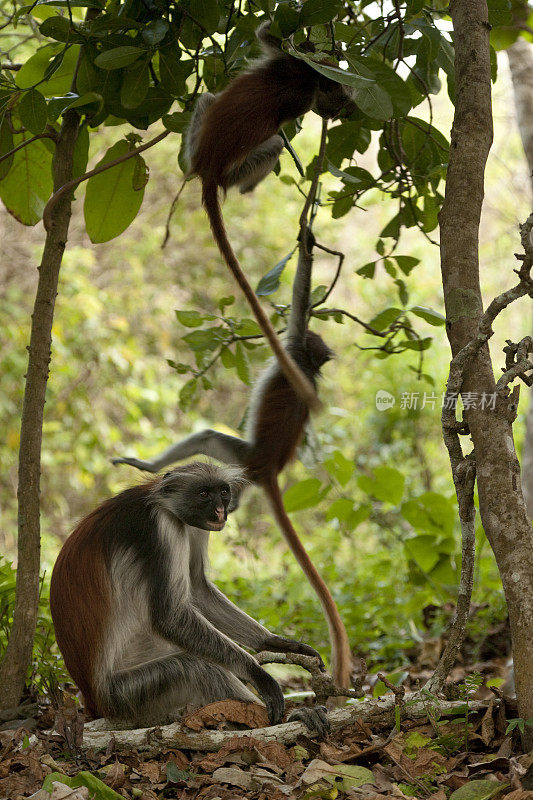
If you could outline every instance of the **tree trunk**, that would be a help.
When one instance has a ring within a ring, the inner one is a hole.
[[[32,318],[28,365],[22,411],[19,458],[18,487],[18,561],[14,618],[11,633],[5,655],[0,667],[0,708],[16,706],[22,694],[31,657],[38,610],[40,555],[40,477],[42,430],[46,389],[51,355],[51,335],[59,272],[66,243],[71,213],[72,196],[65,194],[54,210],[53,224],[47,234],[39,271],[39,278]],[[72,178],[74,149],[79,127],[79,116],[74,110],[66,113],[56,146],[52,167],[55,191]]]
[[[513,86],[518,126],[532,181],[531,187],[533,196],[533,46],[520,37],[507,51]],[[533,397],[530,396],[529,408],[526,423],[526,431],[522,456],[522,485],[529,521],[533,520]]]
[[[479,223],[484,193],[484,168],[492,140],[492,130],[488,12],[486,0],[452,0],[451,11],[455,34],[456,103],[445,198],[440,216],[441,238],[441,264],[449,341],[454,355],[476,336],[482,307],[479,279],[478,244]],[[520,469],[514,446],[512,430],[512,412],[507,401],[499,401],[494,411],[478,402],[476,407],[465,412],[475,450],[480,513],[485,532],[495,555],[507,602],[512,632],[519,714],[526,719],[533,716],[533,553],[533,531],[527,517],[520,484]],[[496,390],[489,349],[485,344],[465,370],[462,391],[492,396]],[[514,266],[509,256],[509,277]]]

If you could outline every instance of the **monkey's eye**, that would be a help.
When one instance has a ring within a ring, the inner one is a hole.
[[[201,489],[199,493],[202,498],[207,498],[208,496],[208,491],[204,489],[202,491]]]
[[[229,490],[227,487],[223,487],[221,490],[221,494],[222,496],[226,496],[229,494]]]

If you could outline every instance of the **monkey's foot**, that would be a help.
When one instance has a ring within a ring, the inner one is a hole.
[[[301,722],[307,727],[310,732],[317,734],[319,738],[325,738],[330,730],[330,724],[327,715],[327,710],[325,706],[303,706],[292,711],[287,718],[287,722],[297,721]]]

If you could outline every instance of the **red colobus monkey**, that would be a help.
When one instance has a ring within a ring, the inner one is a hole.
[[[328,624],[332,646],[332,672],[337,685],[342,688],[350,688],[352,663],[349,641],[345,628],[329,589],[309,557],[285,510],[277,476],[294,457],[302,438],[309,415],[308,407],[289,384],[276,359],[255,385],[249,405],[247,432],[244,440],[209,429],[193,434],[164,451],[160,456],[150,461],[128,458],[113,458],[113,464],[124,463],[151,472],[157,472],[172,463],[199,454],[209,456],[227,464],[236,464],[243,468],[245,479],[262,487],[271,505],[275,518],[296,558],[321,602]],[[332,356],[332,352],[319,335],[306,329],[306,319],[294,310],[302,307],[302,298],[308,297],[307,270],[299,263],[288,330],[287,350],[314,387],[321,368]],[[232,500],[230,511],[236,507],[238,496]]]
[[[350,89],[323,76],[304,61],[283,52],[277,39],[270,34],[270,23],[266,22],[259,27],[257,34],[263,49],[263,56],[237,77],[220,93],[203,95],[197,103],[186,138],[186,155],[189,165],[189,174],[198,174],[202,183],[202,200],[209,218],[214,237],[223,257],[245,295],[259,324],[279,362],[285,376],[295,391],[311,409],[319,406],[314,388],[307,375],[298,368],[289,349],[284,349],[247,279],[228,239],[222,215],[218,192],[219,188],[224,191],[237,184],[243,192],[250,191],[273,169],[283,147],[283,140],[277,133],[281,125],[313,110],[324,118],[336,117],[344,108],[353,107]]]
[[[196,462],[182,466],[148,483],[127,490],[110,499],[82,520],[63,546],[52,574],[50,600],[57,641],[68,669],[83,694],[87,711],[94,716],[104,716],[139,725],[155,725],[176,717],[179,708],[189,703],[200,705],[227,698],[258,701],[244,683],[250,683],[265,702],[271,722],[276,725],[282,718],[285,703],[278,683],[242,647],[319,656],[310,646],[275,635],[236,607],[206,576],[208,533],[224,528],[233,493],[243,487],[242,470]],[[322,735],[329,727],[324,708],[298,709],[293,716]]]

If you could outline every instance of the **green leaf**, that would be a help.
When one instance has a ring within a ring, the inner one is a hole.
[[[390,95],[381,87],[376,82],[367,86],[356,88],[354,95],[354,100],[362,111],[370,117],[384,121],[390,119],[393,114],[393,106]]]
[[[113,239],[125,230],[135,218],[143,201],[144,189],[136,191],[133,184],[136,159],[143,159],[137,155],[89,179],[85,196],[84,211],[87,233],[93,243],[101,243]],[[96,167],[104,165],[115,159],[128,153],[130,149],[128,142],[122,139],[111,147]]]
[[[196,330],[182,337],[182,338],[194,352],[200,352],[205,350],[210,351],[216,350],[219,345],[224,342],[225,335],[222,329],[218,328],[211,328],[207,329]]]
[[[173,132],[179,133],[183,133],[189,124],[191,117],[191,112],[177,112],[172,114],[163,116],[162,121],[165,128]]]
[[[192,378],[184,385],[180,391],[179,396],[179,405],[183,410],[187,410],[190,406],[192,402],[197,391],[198,385],[196,378]]]
[[[5,116],[0,123],[0,156],[4,156],[13,149],[14,145],[13,140],[13,135],[8,120]],[[0,182],[4,179],[8,173],[13,163],[14,156],[11,156],[0,162]]]
[[[40,83],[39,90],[46,98],[55,95],[62,95],[70,90],[78,58],[80,48],[76,45],[69,47],[65,53],[64,48],[58,44],[50,44],[39,49],[28,59],[17,73],[15,80],[18,87],[23,89],[30,88],[47,78],[44,82]]]
[[[145,98],[150,84],[150,75],[147,61],[134,64],[130,69],[125,71],[121,89],[121,103],[126,108],[135,108],[141,104]]]
[[[47,123],[47,107],[45,99],[41,93],[34,88],[24,94],[17,107],[18,112],[23,126],[33,134],[39,134],[43,132]]]
[[[75,101],[80,98],[76,93],[70,92],[65,95],[51,98],[48,104],[48,117],[54,121]]]
[[[289,50],[290,54],[297,58],[306,62],[315,70],[326,77],[335,82],[357,88],[361,87],[369,83],[375,83],[374,80],[348,71],[336,66],[332,66],[324,64],[298,51],[289,44]]]
[[[102,69],[109,70],[121,69],[133,63],[142,55],[147,52],[142,48],[131,46],[121,46],[119,47],[110,49],[100,53],[94,60],[94,64]]]
[[[212,320],[216,318],[214,315],[206,315],[193,310],[176,310],[176,316],[179,322],[186,327],[193,328],[199,327],[207,320]]]
[[[236,361],[235,357],[233,353],[229,347],[226,347],[222,349],[220,357],[222,363],[225,369],[231,369],[235,368]]]
[[[154,46],[163,40],[169,29],[169,25],[168,21],[162,18],[160,18],[150,22],[144,29],[142,32],[142,37],[149,46]]]
[[[182,61],[180,58],[180,51],[173,48],[166,48],[159,51],[159,68],[160,78],[163,85],[173,96],[179,96],[186,93],[187,89],[186,82],[194,67],[194,61],[190,59]]]
[[[392,307],[381,312],[372,319],[369,324],[378,331],[382,331],[388,328],[403,313],[401,309]]]
[[[52,192],[53,186],[51,172],[52,154],[42,140],[36,140],[14,154],[12,165],[10,170],[0,183],[0,197],[9,212],[24,225],[33,226],[41,219],[44,207]],[[15,146],[31,137],[24,133],[13,138]]]
[[[433,326],[441,326],[446,324],[446,317],[439,312],[429,308],[420,306],[413,306],[410,310],[412,313],[423,319]]]
[[[321,483],[319,479],[315,478],[310,478],[296,483],[287,490],[283,496],[283,501],[287,512],[291,512],[316,506],[326,494],[321,489]]]
[[[80,771],[75,777],[69,777],[61,773],[55,772],[47,775],[43,783],[43,789],[51,795],[54,789],[53,782],[60,783],[72,789],[78,788],[83,786],[89,789],[89,795],[98,800],[123,800],[122,796],[109,787],[98,778],[88,771]]]
[[[393,256],[393,257],[399,267],[405,275],[409,275],[413,268],[420,263],[420,259],[410,256],[397,256]]]
[[[449,800],[487,800],[507,788],[510,784],[489,780],[471,780],[453,792],[450,796]]]
[[[353,460],[347,458],[338,450],[336,450],[331,457],[324,462],[324,466],[328,472],[333,477],[344,487],[352,475],[353,474],[354,466]]]
[[[250,369],[248,358],[246,351],[240,342],[237,342],[235,350],[235,364],[238,375],[242,382],[249,386],[251,382]]]
[[[259,296],[264,296],[272,294],[279,288],[280,282],[280,277],[286,265],[296,250],[296,247],[288,254],[260,279],[256,289],[256,294]]]
[[[93,91],[89,91],[78,97],[72,102],[68,106],[69,109],[78,108],[81,114],[85,112],[88,116],[92,116],[100,111],[103,106],[103,97],[98,93]]]
[[[388,466],[379,466],[373,472],[373,477],[363,475],[359,476],[357,481],[359,486],[370,495],[383,502],[387,502],[396,505],[400,502],[403,495],[405,481],[405,477],[400,471]]]
[[[343,3],[339,0],[306,0],[300,12],[300,25],[307,27],[324,24],[329,22],[337,16]]]
[[[44,20],[39,27],[39,29],[42,35],[64,43],[68,42],[74,32],[71,32],[70,20],[66,17],[60,16],[51,16]],[[79,41],[79,35],[77,37]]]
[[[353,501],[346,498],[337,498],[329,507],[325,516],[326,521],[330,521],[333,519],[337,519],[342,522],[347,522],[347,521],[353,512],[354,506]]]
[[[439,560],[440,554],[436,547],[435,537],[427,535],[423,535],[407,539],[404,543],[404,547],[409,557],[416,562],[423,572],[428,573],[435,567]]]

